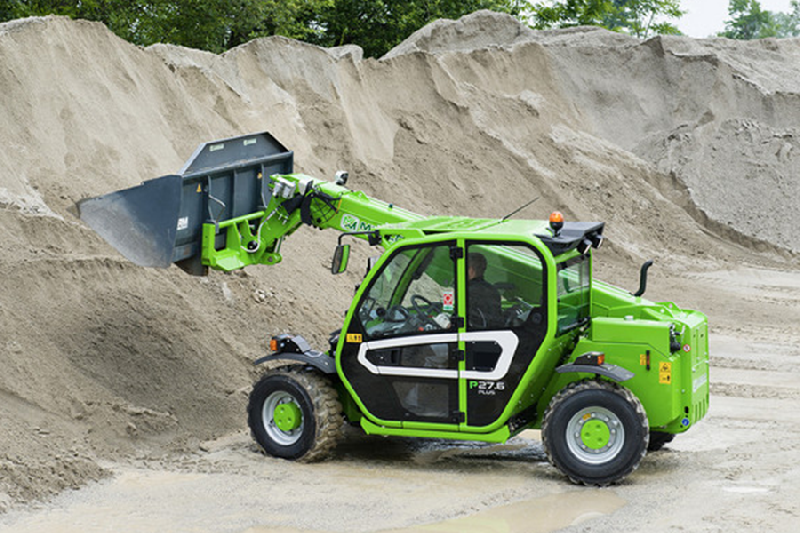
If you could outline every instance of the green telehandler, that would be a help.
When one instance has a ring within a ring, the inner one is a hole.
[[[636,469],[647,451],[657,450],[704,417],[709,405],[708,326],[704,314],[642,299],[650,261],[641,268],[639,292],[633,294],[592,278],[592,252],[602,244],[604,223],[566,221],[556,212],[550,220],[476,219],[458,216],[425,217],[346,188],[347,173],[337,173],[335,184],[293,172],[293,154],[266,132],[202,144],[178,174],[150,180],[136,187],[79,202],[79,217],[130,260],[145,267],[167,267],[174,263],[192,275],[206,275],[209,269],[231,271],[251,265],[279,263],[281,242],[303,225],[340,232],[331,267],[333,274],[345,271],[350,253],[349,239],[361,239],[383,250],[360,283],[340,330],[331,336],[328,348],[315,349],[298,333],[272,335],[269,352],[254,363],[277,362],[254,384],[246,413],[253,437],[268,455],[295,460],[319,460],[332,450],[346,421],[361,427],[366,434],[449,439],[502,443],[526,429],[540,428],[547,459],[573,482],[603,486],[621,480]]]

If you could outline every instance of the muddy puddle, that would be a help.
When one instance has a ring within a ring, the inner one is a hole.
[[[597,490],[592,492],[584,491],[574,493],[554,494],[533,500],[518,502],[483,511],[470,516],[450,520],[438,523],[403,529],[392,530],[391,533],[410,533],[414,532],[443,533],[545,533],[555,531],[571,525],[577,525],[597,517],[610,514],[623,506],[626,502],[609,490]]]

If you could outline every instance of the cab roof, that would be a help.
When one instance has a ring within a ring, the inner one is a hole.
[[[587,239],[593,244],[602,241],[603,222],[565,222],[556,236],[547,221],[518,219],[511,220],[476,218],[457,216],[435,216],[417,220],[383,225],[378,228],[381,234],[395,234],[407,236],[416,235],[420,236],[444,233],[470,233],[473,238],[496,238],[503,235],[511,237],[537,237],[555,255],[560,255],[577,247]]]

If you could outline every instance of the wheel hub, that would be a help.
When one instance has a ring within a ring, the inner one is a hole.
[[[611,433],[608,425],[604,421],[597,419],[591,418],[583,424],[580,436],[583,443],[586,447],[592,450],[600,450],[608,446]]]
[[[625,439],[624,427],[618,417],[610,411],[599,406],[582,409],[571,418],[567,426],[567,444],[570,450],[578,459],[591,464],[599,464],[607,462],[617,456],[622,449]]]
[[[294,402],[278,404],[273,411],[273,419],[278,429],[287,432],[294,430],[300,426],[302,419],[302,414],[298,405]]]
[[[304,421],[302,411],[296,399],[286,391],[275,391],[265,399],[262,410],[262,420],[267,436],[277,444],[284,446],[294,445],[301,437],[304,429]]]

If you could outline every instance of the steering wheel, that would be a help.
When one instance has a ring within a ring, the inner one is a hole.
[[[428,324],[440,330],[441,326],[433,320],[433,316],[441,311],[441,304],[432,302],[428,300],[424,297],[418,294],[415,294],[409,297],[417,316],[422,318],[424,324]]]

